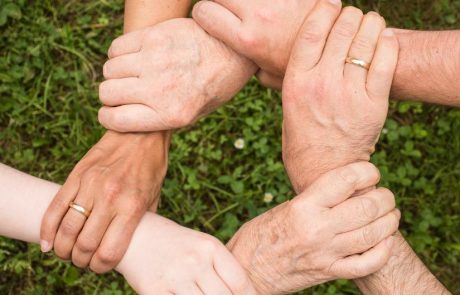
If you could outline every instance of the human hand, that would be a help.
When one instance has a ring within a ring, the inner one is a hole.
[[[99,273],[108,271],[117,265],[127,248],[131,237],[136,227],[147,209],[156,210],[161,185],[166,172],[169,135],[165,134],[120,134],[109,131],[103,137],[85,156],[75,167],[62,187],[51,203],[42,221],[41,232],[42,249],[45,253],[53,248],[57,256],[66,260],[71,259],[76,266],[83,268],[89,266],[94,271]],[[89,219],[68,206],[72,201],[90,211]]]
[[[289,202],[284,203],[246,223],[235,235],[227,246],[240,263],[247,271],[256,289],[262,294],[282,294],[296,291],[337,278],[351,279],[368,275],[382,268],[390,257],[393,240],[392,234],[397,231],[401,212],[396,208],[394,196],[389,190],[382,188],[372,190],[360,196],[354,196],[356,192],[376,185],[379,180],[379,171],[369,162],[358,162],[328,172],[315,181],[308,189]]]
[[[344,8],[338,19],[339,8],[335,11],[325,10],[319,4],[311,13],[302,28],[292,53],[283,86],[283,159],[290,179],[296,191],[301,192],[319,175],[334,168],[358,161],[368,161],[374,149],[387,115],[389,95],[398,56],[398,42],[391,30],[385,30],[385,22],[377,13],[369,13],[363,17],[361,10],[351,7]],[[344,62],[347,56],[358,58],[370,63],[370,70]],[[312,27],[310,23],[316,23],[317,38],[304,38]]]
[[[104,105],[99,112],[99,121],[106,128],[121,132],[156,131],[173,129],[190,125],[201,117],[211,112],[229,100],[241,89],[256,70],[256,66],[246,58],[240,56],[221,42],[211,37],[191,19],[174,19],[146,29],[126,34],[114,40],[109,50],[109,59],[104,66],[104,75],[107,80],[101,83],[99,90],[100,99]]]
[[[255,294],[252,284],[244,270],[223,244],[213,237],[178,225],[172,221],[147,212],[135,232],[128,250],[117,268],[122,274],[135,291],[143,295],[173,294],[180,295],[208,295]]]
[[[225,43],[239,53],[254,61],[261,69],[257,76],[264,85],[276,88],[281,88],[282,80],[288,63],[291,50],[299,30],[306,17],[318,1],[323,9],[335,11],[341,8],[341,0],[270,0],[269,6],[265,0],[251,0],[247,1],[231,0],[215,0],[213,1],[200,1],[194,6],[192,15],[196,22],[210,34]],[[302,38],[316,38],[316,23],[310,23],[310,29],[307,35],[302,36]]]

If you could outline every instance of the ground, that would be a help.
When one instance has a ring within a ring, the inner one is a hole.
[[[105,53],[112,39],[122,32],[122,0],[112,1],[103,0],[91,1],[62,0],[26,1],[0,0],[0,161],[36,176],[62,183],[75,164],[104,132],[95,119],[98,106],[97,86],[101,79],[101,67],[106,57]],[[216,235],[225,242],[244,221],[292,197],[292,191],[281,162],[281,113],[279,93],[265,89],[254,80],[227,105],[194,126],[175,135],[171,149],[170,166],[162,194],[161,213],[186,226]],[[401,229],[420,257],[443,283],[455,294],[460,294],[460,163],[460,112],[443,107],[404,102],[392,102],[389,117],[372,161],[378,165],[383,175],[382,184],[394,190],[402,216]],[[37,246],[0,238],[0,294],[124,294],[132,292],[119,275],[112,273],[101,276],[77,269],[48,255],[41,254]],[[362,1],[347,2],[367,10],[375,9],[385,16],[390,26],[419,29],[460,28],[460,0]],[[301,294],[357,294],[357,289],[348,281],[338,281],[305,291]]]

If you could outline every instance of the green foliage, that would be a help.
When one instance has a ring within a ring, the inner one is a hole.
[[[97,87],[106,51],[112,39],[121,33],[123,1],[50,1],[0,0],[0,161],[37,176],[62,183],[75,164],[104,132],[95,119],[98,106]],[[252,80],[233,101],[193,127],[175,134],[171,148],[170,167],[164,186],[160,213],[186,226],[210,233],[226,241],[243,222],[292,197],[291,188],[281,163],[281,111],[279,94],[261,87]],[[402,214],[402,230],[421,258],[453,293],[460,293],[460,269],[458,265],[460,258],[460,166],[458,159],[460,147],[460,112],[451,109],[405,102],[394,102],[373,160],[380,168],[383,176],[382,184],[395,191]],[[132,294],[122,277],[114,273],[101,276],[75,268],[49,255],[42,255],[37,246],[0,238],[0,294]],[[438,0],[369,1],[357,0],[348,3],[364,8],[378,10],[392,26],[411,28],[454,28],[459,26],[460,1]],[[308,290],[303,294],[356,294],[358,290],[348,281],[338,281]],[[237,139],[244,139],[244,147],[238,150],[234,144]],[[263,200],[266,192],[274,196],[272,201]]]

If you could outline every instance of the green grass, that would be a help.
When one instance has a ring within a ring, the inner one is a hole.
[[[112,39],[121,33],[123,4],[121,0],[113,1],[24,1],[0,0],[0,161],[37,176],[62,183],[72,168],[103,132],[96,119],[98,105],[97,88],[106,51]],[[160,212],[186,226],[208,232],[224,240],[228,239],[242,223],[292,196],[291,189],[282,165],[280,139],[281,111],[279,94],[261,87],[253,80],[232,102],[193,127],[174,135],[169,172],[164,187]],[[373,160],[383,172],[383,184],[395,191],[402,214],[402,230],[421,258],[453,293],[460,294],[460,163],[460,112],[446,108],[414,103],[394,103],[391,107],[390,116]],[[0,294],[123,294],[131,292],[120,276],[114,273],[101,276],[79,270],[48,255],[41,254],[37,246],[0,238]],[[423,29],[460,27],[460,0],[372,1],[351,2],[365,10],[378,9],[392,26]],[[305,294],[356,294],[356,288],[349,282],[339,281],[308,290]],[[242,137],[246,144],[243,150],[234,149],[233,142]],[[266,191],[276,196],[271,203],[264,203],[263,196]]]

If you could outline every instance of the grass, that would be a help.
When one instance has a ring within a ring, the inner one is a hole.
[[[98,105],[97,88],[106,51],[112,39],[121,33],[123,4],[121,0],[70,1],[24,1],[0,0],[0,161],[37,176],[62,183],[73,166],[98,139],[103,132],[96,119]],[[282,166],[280,139],[281,111],[279,94],[263,88],[252,80],[233,101],[193,127],[174,135],[168,176],[164,186],[160,212],[186,226],[205,231],[226,241],[244,221],[292,197],[291,188]],[[454,294],[460,294],[460,163],[460,112],[446,108],[405,102],[392,102],[390,114],[373,160],[383,172],[382,184],[394,190],[403,215],[401,229],[420,257]],[[118,274],[112,273],[101,276],[77,269],[50,256],[41,254],[37,246],[0,238],[0,294],[128,294],[133,293]],[[460,24],[460,0],[376,1],[349,1],[365,10],[377,9],[392,26],[421,29],[458,28]],[[356,294],[358,290],[348,281],[338,281],[308,290],[303,294]],[[246,146],[240,150],[234,148],[234,140],[243,138]],[[274,195],[273,202],[263,202],[266,191]]]

